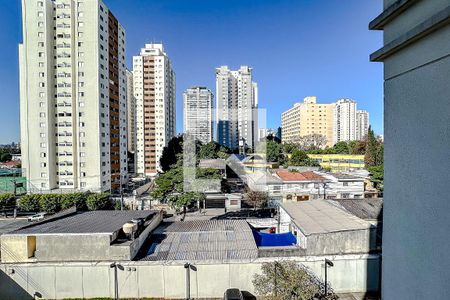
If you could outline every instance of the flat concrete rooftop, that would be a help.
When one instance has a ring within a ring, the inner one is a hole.
[[[129,221],[136,218],[143,218],[147,220],[153,217],[157,213],[154,211],[108,211],[96,211],[76,212],[58,217],[52,218],[23,227],[8,233],[12,235],[23,235],[64,234],[89,234],[96,233],[111,234],[122,228],[123,225]]]
[[[251,259],[258,257],[258,249],[250,227],[246,221],[242,220],[204,220],[200,221],[192,221],[165,223],[155,230],[152,235],[147,254],[142,260],[154,261],[167,260],[187,260],[191,261],[214,260]]]
[[[340,209],[330,204],[325,200],[309,200],[311,201],[294,202],[282,203],[281,206],[292,219],[292,220],[301,230],[305,235],[316,234],[345,231],[370,229],[371,225],[370,223]]]

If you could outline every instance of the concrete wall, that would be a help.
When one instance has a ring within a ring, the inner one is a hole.
[[[15,299],[32,299],[31,295],[38,293],[44,298],[56,299],[75,298],[114,297],[114,270],[109,267],[110,263],[102,263],[4,264],[0,265],[0,281],[2,285],[0,292],[0,299],[4,300]],[[185,270],[182,263],[134,262],[122,263],[123,270],[118,270],[119,297],[137,298],[148,297],[181,299],[185,297],[186,283]],[[252,280],[255,273],[260,273],[261,263],[273,260],[274,259],[259,259],[251,262],[194,264],[198,271],[191,271],[191,297],[198,298],[221,298],[227,288],[236,287],[254,294]],[[362,292],[368,290],[376,290],[378,286],[379,260],[378,256],[354,255],[332,256],[326,257],[333,261],[335,266],[329,270],[329,279],[336,292]],[[294,260],[305,265],[323,279],[324,273],[323,261],[325,257],[299,257]]]
[[[312,255],[356,253],[368,253],[371,245],[370,236],[370,230],[367,229],[363,230],[356,230],[335,232],[320,234],[313,234],[306,237],[307,241],[307,246],[306,251],[307,255]]]
[[[5,236],[1,236],[1,247],[0,245],[1,261],[4,262],[18,262],[16,261],[25,262],[34,261],[34,259],[29,257],[28,245],[28,241],[27,236],[11,236],[6,238]]]
[[[450,27],[448,23],[442,22],[439,28],[383,59],[385,74],[384,98],[385,112],[385,170],[383,231],[383,272],[382,295],[384,299],[450,299],[450,292],[448,288],[450,261],[447,257],[450,246],[449,232],[450,222],[449,214],[450,208],[448,189],[450,174],[450,49]],[[390,22],[384,27],[385,43],[403,37],[405,33],[427,20],[432,23],[434,14],[448,10],[449,0],[434,0],[432,1],[418,1]],[[385,8],[395,1],[385,0]]]
[[[306,254],[309,255],[342,254],[355,253],[366,253],[376,248],[376,228],[359,230],[353,230],[316,234],[304,235],[299,227],[295,225],[290,216],[282,207],[280,210],[280,222],[279,231],[280,233],[289,232],[289,231],[296,235],[297,239],[297,243],[301,248],[306,249]]]

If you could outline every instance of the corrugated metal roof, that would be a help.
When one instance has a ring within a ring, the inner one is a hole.
[[[361,230],[368,229],[372,226],[370,223],[340,209],[330,204],[325,200],[309,200],[311,201],[294,202],[282,203],[281,205],[286,212],[290,215],[294,222],[305,235],[354,230]]]
[[[338,205],[347,211],[356,216],[362,219],[369,220],[382,220],[382,214],[383,200],[380,198],[370,198],[368,199],[343,199],[329,200],[329,202],[333,204]]]
[[[155,246],[154,252],[142,259],[154,261],[159,260],[222,260],[245,259],[252,259],[258,257],[258,251],[251,229],[245,220],[203,220],[201,221],[196,221],[176,222],[157,230],[158,235],[163,236],[162,241]]]
[[[89,211],[87,212],[78,212],[74,214],[59,218],[54,219],[50,219],[46,222],[37,223],[30,226],[23,227],[10,233],[11,234],[22,234],[27,235],[32,234],[36,235],[43,234],[71,234],[94,233],[106,233],[110,234],[118,230],[127,222],[135,218],[146,218],[156,214],[156,211]]]

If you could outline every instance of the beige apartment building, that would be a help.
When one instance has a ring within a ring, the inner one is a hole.
[[[284,143],[296,143],[303,136],[314,134],[319,134],[325,136],[327,140],[327,146],[333,146],[333,114],[334,104],[317,104],[317,97],[305,97],[303,103],[295,103],[293,108],[290,109],[282,114],[282,139]]]
[[[172,68],[171,61],[166,53],[162,44],[147,44],[141,50],[140,55],[133,57],[133,87],[136,104],[136,148],[135,159],[137,168],[136,173],[141,176],[154,176],[161,170],[159,162],[164,148],[175,134],[175,74]]]
[[[118,191],[121,183],[127,182],[126,95],[125,50],[125,33],[122,26],[101,0],[82,1],[78,0],[22,0],[23,42],[19,46],[20,84],[20,105],[22,164],[28,182],[27,186],[29,191],[43,193],[87,190],[94,191]]]

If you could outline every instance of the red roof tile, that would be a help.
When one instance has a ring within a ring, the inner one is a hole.
[[[304,172],[299,172],[281,171],[277,171],[276,174],[284,181],[323,181],[326,179],[325,178],[315,173],[310,171]]]

